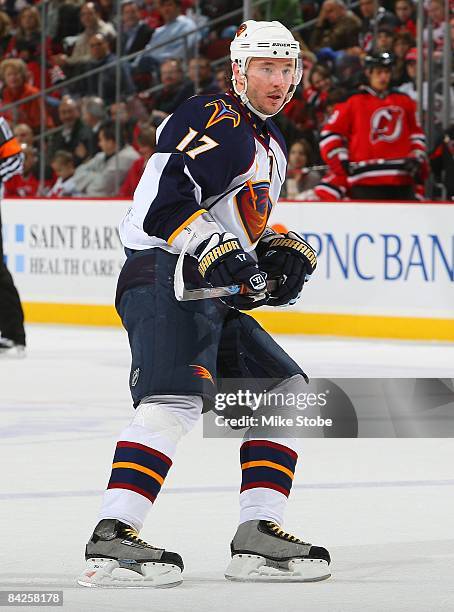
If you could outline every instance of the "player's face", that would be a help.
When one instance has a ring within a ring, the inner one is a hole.
[[[279,111],[283,105],[287,94],[292,84],[295,70],[293,61],[285,59],[253,58],[250,62],[247,72],[247,95],[252,105],[260,112],[267,115],[271,115]]]
[[[369,83],[371,87],[377,91],[385,91],[389,88],[391,80],[391,69],[386,67],[376,67],[369,71]]]

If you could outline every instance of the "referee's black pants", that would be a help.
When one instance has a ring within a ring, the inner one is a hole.
[[[2,337],[7,338],[18,344],[25,346],[24,316],[18,292],[14,284],[12,277],[5,264],[3,254],[2,228],[1,215],[0,216],[0,333]]]

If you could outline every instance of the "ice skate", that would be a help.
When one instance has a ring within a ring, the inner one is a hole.
[[[309,582],[327,579],[331,575],[329,570],[330,556],[326,549],[306,543],[292,535],[284,531],[274,522],[262,520],[252,520],[244,523],[239,526],[231,544],[232,559],[225,572],[225,577],[230,580],[237,581],[292,582]]]
[[[182,583],[183,561],[179,554],[151,546],[139,538],[136,530],[121,521],[113,519],[105,519],[100,521],[86,547],[85,557],[87,562],[86,570],[78,579],[78,585],[92,587],[166,588],[176,586]]]
[[[5,357],[19,359],[23,359],[26,355],[25,346],[17,343],[7,338],[0,337],[0,358]]]

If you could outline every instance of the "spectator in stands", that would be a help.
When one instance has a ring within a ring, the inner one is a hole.
[[[145,21],[152,31],[163,25],[163,19],[161,13],[158,9],[156,0],[144,0],[140,5],[140,17]]]
[[[38,194],[39,182],[33,172],[33,168],[36,162],[36,157],[35,150],[31,147],[23,143],[21,147],[24,154],[24,159],[23,174],[17,174],[4,183],[4,193],[5,197],[33,197]]]
[[[12,37],[11,32],[11,26],[12,28],[11,20],[8,15],[8,14],[3,11],[0,11],[0,57],[4,57],[7,48]]]
[[[89,158],[100,151],[98,144],[99,138],[99,130],[107,115],[106,107],[102,99],[97,97],[85,97],[82,102],[82,122],[91,129],[92,134],[92,138],[88,152]]]
[[[431,156],[431,163],[432,169],[436,177],[437,182],[444,184],[445,192],[444,197],[449,200],[454,201],[454,123],[444,133],[440,134],[439,139],[434,152]]]
[[[172,58],[183,59],[186,55],[186,48],[191,56],[195,46],[199,39],[198,33],[196,33],[184,39],[173,40],[175,37],[187,34],[193,30],[196,26],[194,21],[190,18],[181,14],[181,0],[159,0],[159,8],[164,24],[156,29],[151,40],[146,47],[146,51],[139,61],[139,71],[155,70],[157,65],[161,64],[166,60]]]
[[[231,81],[226,68],[224,65],[224,67],[220,67],[216,69],[215,74],[215,80],[218,87],[221,92],[225,92],[229,90],[231,86]]]
[[[374,42],[374,52],[377,53],[391,52],[393,47],[394,37],[394,33],[393,29],[386,25],[380,25],[377,30],[377,33]]]
[[[21,59],[6,59],[1,62],[0,67],[0,80],[4,82],[4,86],[2,92],[2,101],[4,105],[20,101],[22,99],[39,93],[39,89],[29,84],[27,67]],[[18,123],[26,123],[31,126],[35,133],[39,130],[41,115],[39,97],[35,99],[25,102],[12,109],[6,111],[2,113],[8,121],[14,125]],[[45,119],[46,127],[53,127],[53,122],[49,114],[45,110]]]
[[[131,114],[129,106],[126,102],[121,102],[112,104],[109,110],[111,119],[114,121],[118,118],[120,122],[124,142],[132,145],[137,149],[136,142],[138,134],[141,130],[138,126],[138,119]]]
[[[316,125],[322,122],[324,118],[326,110],[326,101],[328,93],[333,84],[331,72],[327,67],[321,64],[315,64],[310,71],[309,76],[309,88],[305,89],[303,94]]]
[[[132,198],[135,190],[138,184],[149,159],[154,152],[156,145],[156,129],[149,125],[141,129],[137,137],[138,143],[138,148],[140,155],[138,159],[134,161],[121,187],[118,195],[121,197]]]
[[[422,101],[418,101],[417,80],[417,48],[413,47],[406,55],[405,64],[407,79],[403,84],[398,87],[398,90],[406,94],[413,99],[415,103],[421,104],[424,111],[428,111],[428,105],[429,89],[427,80],[422,82]],[[442,111],[444,104],[444,96],[440,84],[435,89],[433,93],[433,102],[434,114],[432,119],[435,123],[441,124],[442,120]],[[450,121],[454,123],[454,87],[450,88]]]
[[[196,94],[212,94],[219,93],[226,90],[225,89],[221,90],[213,75],[210,62],[206,57],[200,56],[199,57],[190,59],[188,67],[188,75],[192,85],[188,90],[189,93],[188,97]]]
[[[25,144],[32,148],[34,147],[34,136],[33,131],[30,126],[24,123],[16,125],[13,130],[14,136],[16,137],[20,144]]]
[[[110,50],[108,41],[103,34],[97,33],[92,36],[89,41],[91,61],[86,64],[87,70],[93,70],[104,66],[106,68],[100,72],[90,74],[80,83],[76,83],[75,90],[85,96],[98,96],[108,105],[112,104],[116,99],[116,85],[117,69],[115,65],[115,56]],[[131,75],[131,69],[129,63],[123,62],[120,67],[120,90],[122,97],[133,94],[135,90]]]
[[[302,2],[299,0],[273,0],[269,7],[270,9],[270,13],[269,20],[276,20],[283,24],[290,29],[302,24],[303,19],[302,10]],[[267,19],[266,12],[268,9],[263,6],[263,19]]]
[[[115,21],[116,15],[116,6],[114,0],[97,0],[98,9],[101,18],[104,22],[111,23]]]
[[[342,0],[324,0],[314,29],[311,38],[310,47],[315,50],[328,47],[336,51],[342,49],[358,46],[358,38],[361,27],[360,19],[350,11],[347,8]]]
[[[309,142],[304,139],[299,139],[292,144],[289,150],[289,154],[286,180],[285,185],[285,197],[290,198],[296,197],[301,193],[314,188],[319,182],[321,178],[320,172],[311,169],[313,162],[313,151]]]
[[[289,103],[285,105],[283,112],[276,118],[279,127],[283,133],[287,142],[296,140],[304,137],[310,139],[315,127],[315,123],[301,87],[297,87],[294,95]]]
[[[324,123],[327,121],[334,111],[335,106],[341,102],[347,100],[352,88],[348,89],[343,86],[338,86],[330,89],[326,101],[326,114]]]
[[[32,171],[37,180],[40,178],[40,165],[38,155],[39,153],[33,131],[30,126],[24,123],[16,125],[13,130],[15,136],[20,144],[24,144],[34,151],[35,157],[35,162]],[[53,179],[53,170],[47,162],[47,155],[46,157],[46,162],[44,170],[44,179],[46,184],[50,184]]]
[[[41,18],[38,9],[34,6],[26,6],[20,11],[17,22],[18,24],[15,35],[11,39],[5,54],[9,57],[21,57],[21,48],[28,48],[32,54],[28,61],[35,59],[41,60]],[[50,37],[46,36],[46,57],[49,59],[51,55],[51,42]]]
[[[438,59],[442,57],[443,51],[443,47],[445,19],[444,0],[430,0],[427,11],[430,18],[431,18],[433,27],[432,33],[434,49],[434,56]],[[423,35],[424,43],[427,45],[429,38],[429,31],[427,26],[424,30]]]
[[[405,61],[407,55],[410,50],[415,47],[415,41],[412,35],[406,31],[402,31],[394,35],[393,49],[393,53],[396,58],[396,63],[393,69],[393,85],[398,86],[407,80]]]
[[[78,191],[83,195],[93,197],[104,197],[115,196],[132,164],[140,156],[131,145],[123,146],[123,141],[120,134],[120,140],[117,144],[114,121],[108,120],[101,125],[99,132],[99,144],[101,151],[94,158],[78,167],[74,175],[74,180]]]
[[[415,8],[412,0],[396,0],[394,9],[397,19],[397,32],[409,32],[413,38],[416,38],[416,23]]]
[[[184,78],[184,73],[179,59],[168,59],[161,64],[160,71],[161,82],[164,87],[156,96],[153,102],[153,107],[168,114],[173,113],[179,105],[191,95],[191,90],[192,84],[187,82]]]
[[[398,87],[398,90],[408,95],[416,103],[418,102],[417,97],[417,86],[416,82],[417,76],[417,48],[413,47],[407,54],[405,60],[405,64],[406,78],[404,83]],[[422,103],[425,110],[427,107],[427,82],[423,81],[423,98]]]
[[[74,157],[77,166],[88,158],[93,136],[90,128],[82,122],[78,105],[74,99],[66,95],[59,104],[58,113],[62,126],[62,130],[52,135],[49,142],[48,149],[49,158],[53,158],[57,151],[66,151],[71,153]]]
[[[82,29],[79,16],[80,10],[80,0],[49,0],[47,4],[48,9],[47,14],[46,28],[48,35],[52,38],[53,45],[57,52],[61,51],[63,42],[66,37],[74,37],[78,35]]]
[[[74,65],[90,61],[91,57],[90,52],[90,40],[94,34],[100,33],[108,39],[113,40],[116,35],[115,30],[112,24],[104,22],[100,17],[99,10],[94,2],[87,2],[80,8],[80,21],[84,29],[77,37],[71,55],[61,54],[54,56],[54,62],[61,66]]]
[[[362,59],[365,54],[362,51],[360,54],[343,52],[339,52],[336,59],[335,70],[335,74],[338,84],[351,91],[356,90],[363,80],[363,70]]]
[[[75,169],[75,161],[72,154],[66,150],[62,150],[56,152],[52,158],[51,165],[54,172],[58,178],[47,194],[48,197],[58,198],[69,197],[75,197],[79,195],[74,179]]]
[[[41,20],[40,13],[36,7],[32,6],[27,6],[20,11],[18,18],[18,27],[15,34],[11,39],[5,53],[5,57],[20,58],[26,63],[29,74],[30,84],[39,88],[48,87],[64,79],[64,74],[57,66],[53,66],[50,61],[52,54],[52,43],[50,37],[46,35],[45,42],[45,51],[46,55],[45,70],[45,79],[41,83],[41,41],[42,37],[41,28]],[[58,94],[54,93],[51,98],[55,98]]]
[[[364,51],[369,52],[372,50],[373,39],[377,27],[381,25],[388,25],[392,27],[397,26],[397,19],[395,15],[382,7],[379,0],[359,0],[359,14],[361,21],[360,46]]]
[[[121,3],[121,29],[120,33],[121,47],[121,54],[124,55],[135,53],[145,48],[151,37],[153,31],[144,21],[140,19],[140,12],[137,3],[133,0],[123,0]]]

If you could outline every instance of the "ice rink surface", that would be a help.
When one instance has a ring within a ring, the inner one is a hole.
[[[119,330],[62,327],[30,326],[28,358],[22,361],[0,359],[1,461],[0,519],[3,533],[0,549],[0,589],[64,590],[64,611],[79,612],[104,611],[205,612],[327,611],[331,612],[400,611],[425,612],[454,611],[454,439],[355,439],[303,440],[296,478],[283,527],[308,541],[328,547],[332,556],[332,578],[326,582],[301,584],[242,584],[226,582],[222,575],[229,558],[229,543],[237,526],[240,473],[238,454],[239,440],[202,439],[201,426],[182,441],[165,486],[141,534],[149,543],[180,552],[186,564],[184,585],[165,590],[112,590],[79,588],[75,581],[84,566],[83,548],[95,524],[102,491],[108,480],[116,436],[132,417],[128,387],[129,351],[125,334]],[[281,344],[314,376],[339,377],[367,376],[454,377],[454,345],[353,341],[310,338],[280,337]]]

